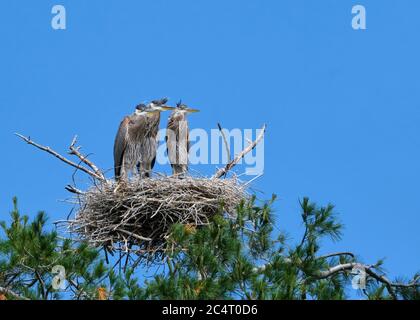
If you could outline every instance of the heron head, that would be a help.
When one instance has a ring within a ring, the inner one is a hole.
[[[160,112],[168,110],[172,110],[176,108],[167,105],[168,99],[166,98],[161,98],[163,99],[155,100],[151,101],[148,105],[148,109],[149,107],[151,110],[151,112]]]
[[[195,113],[200,111],[201,110],[191,108],[185,104],[180,100],[177,104],[175,109],[183,113]]]
[[[137,115],[143,115],[147,113],[147,106],[144,104],[140,104],[136,106],[135,113]]]

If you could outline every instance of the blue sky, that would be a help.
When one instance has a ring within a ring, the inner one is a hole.
[[[258,128],[265,122],[268,126],[265,147],[265,175],[254,183],[254,187],[263,191],[258,197],[267,199],[275,192],[279,198],[275,207],[279,227],[297,239],[302,231],[298,200],[306,195],[320,204],[334,203],[346,228],[343,241],[335,244],[326,243],[325,251],[351,250],[370,263],[386,256],[386,268],[393,275],[411,275],[420,269],[419,243],[420,203],[419,199],[420,161],[420,67],[419,58],[420,4],[416,1],[276,0],[130,1],[1,1],[0,10],[0,127],[2,181],[0,185],[0,220],[6,219],[15,195],[19,197],[21,210],[32,215],[38,210],[46,210],[52,221],[66,217],[71,207],[59,201],[69,197],[63,187],[71,181],[72,170],[54,159],[20,142],[12,133],[21,132],[64,153],[74,134],[78,134],[84,149],[101,168],[111,168],[113,140],[121,117],[132,112],[136,103],[166,95],[174,101],[181,99],[203,111],[191,117],[191,128],[213,129],[219,120],[225,128]],[[357,4],[365,5],[367,10],[367,31],[356,31],[351,28],[351,7]],[[67,29],[59,31],[51,29],[51,7],[62,3],[67,9]],[[214,166],[196,168],[206,174],[212,174]],[[86,186],[87,180],[78,175],[79,187]]]

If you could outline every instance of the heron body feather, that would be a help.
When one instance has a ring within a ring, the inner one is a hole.
[[[181,110],[175,110],[171,115],[168,122],[166,134],[166,140],[168,157],[171,164],[173,175],[180,175],[184,174],[188,171],[188,167],[189,139],[189,128],[187,119],[185,113]]]
[[[140,149],[139,166],[139,170],[141,175],[149,176],[153,168],[155,161],[157,150],[157,136],[159,127],[160,119],[160,113],[155,113],[146,118],[145,127],[145,131],[142,137],[140,144]]]

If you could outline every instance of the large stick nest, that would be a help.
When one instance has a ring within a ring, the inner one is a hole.
[[[96,246],[104,246],[110,249],[121,248],[126,251],[134,250],[135,246],[137,252],[154,253],[162,250],[165,246],[165,241],[173,224],[180,223],[190,227],[195,228],[208,224],[211,217],[220,212],[234,216],[237,206],[248,197],[244,187],[236,178],[226,179],[211,179],[187,177],[183,179],[172,177],[162,177],[153,179],[135,179],[118,185],[114,182],[109,181],[99,186],[95,186],[86,192],[78,196],[79,208],[74,220],[69,221],[69,231],[76,233],[80,239],[85,240]]]

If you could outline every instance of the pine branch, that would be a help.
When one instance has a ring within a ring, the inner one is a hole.
[[[349,252],[335,252],[337,253],[332,253],[321,256],[316,259],[324,259],[337,256],[342,256],[344,255],[349,256],[353,258],[356,256],[353,253]]]
[[[41,287],[41,294],[43,299],[46,300],[47,298],[47,290],[45,284],[45,283],[42,277],[39,273],[38,270],[35,270],[35,276],[39,283]]]

